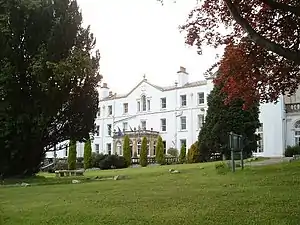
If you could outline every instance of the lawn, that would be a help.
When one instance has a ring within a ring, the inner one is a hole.
[[[183,225],[213,225],[217,224],[240,225],[267,225],[271,224],[278,225],[299,225],[300,217],[300,162],[294,162],[263,167],[247,168],[243,171],[238,171],[234,174],[218,175],[212,164],[198,164],[126,169],[122,170],[100,171],[87,172],[85,176],[96,176],[127,175],[129,179],[123,180],[97,181],[71,185],[69,180],[65,180],[68,184],[53,184],[57,179],[53,178],[30,180],[33,185],[29,187],[0,187],[0,224],[7,225],[45,225],[81,225],[140,224],[162,225],[167,224],[174,225],[178,224]],[[178,169],[182,173],[176,174],[170,174],[167,170],[171,168]],[[49,181],[52,185],[40,185]]]

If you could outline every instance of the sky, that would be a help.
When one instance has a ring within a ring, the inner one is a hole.
[[[97,49],[99,49],[101,55],[100,66],[100,72],[103,76],[103,82],[107,83],[111,91],[121,94],[128,92],[138,83],[143,79],[144,73],[149,82],[161,86],[166,86],[173,85],[177,79],[177,72],[180,66],[186,67],[190,82],[204,79],[203,74],[216,60],[216,54],[221,53],[220,51],[212,48],[205,48],[201,56],[197,54],[196,48],[185,44],[185,35],[179,31],[178,27],[186,22],[188,14],[195,5],[197,0],[164,0],[165,4],[163,5],[156,0],[77,0],[83,16],[83,26],[89,25],[97,40]]]

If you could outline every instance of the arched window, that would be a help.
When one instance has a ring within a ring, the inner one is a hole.
[[[123,155],[122,146],[122,145],[119,141],[117,144],[117,154],[121,156]]]
[[[146,111],[146,107],[147,109],[146,104],[146,97],[144,94],[141,98],[142,106],[142,111]]]
[[[137,154],[139,157],[141,150],[141,143],[140,139],[137,143]]]
[[[295,134],[295,145],[300,145],[300,120],[298,121],[294,124]]]

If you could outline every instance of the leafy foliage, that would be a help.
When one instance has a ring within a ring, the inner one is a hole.
[[[123,147],[123,155],[125,159],[127,167],[131,165],[132,161],[131,156],[132,152],[131,154],[130,144],[130,140],[128,135],[126,135],[124,136]]]
[[[202,53],[202,47],[206,45],[217,47],[223,45],[227,45],[223,58],[215,66],[220,65],[221,76],[218,79],[225,83],[223,91],[228,94],[228,102],[241,98],[246,102],[245,106],[254,104],[258,98],[263,102],[269,102],[276,101],[279,95],[286,92],[290,93],[294,93],[300,81],[300,43],[299,39],[300,21],[300,2],[296,0],[285,1],[263,0],[259,1],[255,0],[242,0],[238,1],[228,0],[203,0],[190,14],[187,23],[180,27],[187,32],[186,41],[188,44],[197,46],[200,54]],[[222,28],[225,28],[226,32],[221,32]]]
[[[287,146],[286,150],[285,151],[285,156],[288,157],[293,157],[295,155],[300,155],[300,146]]]
[[[156,152],[156,162],[161,165],[163,165],[167,162],[166,161],[164,153],[164,150],[163,141],[161,137],[162,136],[159,136],[157,141]]]
[[[89,139],[85,142],[84,147],[84,169],[87,169],[92,167],[92,155],[91,140]]]
[[[51,149],[55,144],[71,139],[83,141],[89,138],[89,133],[94,131],[94,119],[96,115],[98,106],[98,94],[96,87],[101,78],[98,72],[100,55],[98,51],[92,55],[95,44],[95,39],[89,28],[82,28],[82,18],[75,0],[31,0],[23,1],[11,0],[2,2],[0,6],[1,13],[0,34],[0,101],[0,176],[31,175],[38,172],[42,160],[46,151]]]
[[[76,146],[76,141],[72,140],[70,140],[69,148],[68,159],[68,169],[71,170],[77,169],[76,168],[76,159],[77,155]]]
[[[197,140],[194,144],[192,144],[188,151],[187,160],[188,163],[196,163],[200,162],[200,150],[199,145]]]
[[[216,169],[218,174],[226,174],[229,170],[230,169],[228,165],[229,164],[227,164],[224,162],[217,162],[215,165],[215,169]]]
[[[103,161],[102,159],[99,163],[99,168],[102,170],[113,169],[117,169],[126,168],[127,166],[125,158],[123,156],[113,155],[105,155]]]
[[[259,117],[259,104],[257,103],[246,110],[242,110],[243,100],[236,100],[227,105],[224,104],[224,100],[226,96],[221,90],[221,86],[215,86],[207,98],[208,108],[205,123],[200,132],[198,138],[198,146],[201,151],[200,154],[201,161],[207,161],[213,153],[220,153],[229,158],[230,154],[230,150],[228,145],[229,133],[233,132],[241,135],[245,138],[244,143],[244,147],[245,157],[251,155],[253,150],[257,149],[257,142],[258,138],[255,133],[257,128],[260,126]]]
[[[168,154],[175,157],[178,157],[178,150],[174,148],[169,148],[167,151]]]
[[[140,164],[142,167],[146,167],[148,163],[147,158],[148,149],[147,148],[147,138],[145,137],[143,137],[141,147],[140,160]]]
[[[104,159],[105,159],[106,156],[105,155],[101,153],[101,154],[93,152],[92,154],[92,158],[91,163],[92,161],[92,167],[95,168],[99,168],[100,166],[100,162]]]
[[[183,145],[181,147],[179,158],[179,162],[181,163],[185,163],[186,161],[186,147],[187,146]]]

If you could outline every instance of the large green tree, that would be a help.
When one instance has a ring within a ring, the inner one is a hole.
[[[166,161],[164,153],[164,150],[163,141],[161,136],[159,136],[157,141],[156,150],[156,162],[161,165],[163,165],[167,162]]]
[[[95,39],[88,28],[82,27],[82,17],[79,11],[76,0],[10,0],[0,2],[0,81],[0,176],[5,177],[19,175],[32,175],[38,171],[46,151],[62,141],[72,139],[81,141],[87,139],[94,128],[94,120],[98,106],[98,93],[96,89],[101,77],[98,73],[100,55],[98,51],[93,51],[95,44]]]
[[[244,150],[245,154],[250,155],[257,147],[257,135],[255,134],[256,130],[260,125],[259,118],[259,104],[257,103],[253,105],[246,110],[242,110],[243,100],[239,99],[235,100],[228,104],[224,104],[224,99],[226,98],[226,94],[221,91],[222,87],[216,85],[207,98],[208,108],[205,122],[198,136],[198,147],[200,150],[202,160],[206,160],[210,157],[211,153],[220,153],[224,155],[228,158],[230,156],[230,152],[228,144],[229,138],[229,133],[232,132],[241,135],[245,138],[244,144],[245,144]]]
[[[140,164],[142,167],[146,167],[148,163],[147,156],[148,151],[147,146],[147,138],[145,137],[143,137],[141,146],[140,159]]]
[[[130,143],[130,139],[128,135],[126,135],[124,136],[123,149],[123,155],[125,159],[126,165],[129,166],[130,166],[132,162],[131,155]]]

